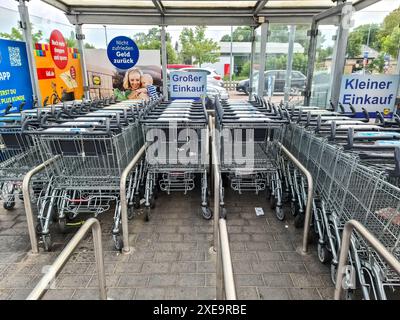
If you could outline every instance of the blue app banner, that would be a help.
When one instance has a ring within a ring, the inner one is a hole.
[[[139,50],[135,42],[131,39],[127,37],[123,36],[119,36],[112,39],[109,43],[107,49],[107,54],[108,58],[113,65],[118,69],[124,70],[129,69],[134,66],[138,62],[139,56]]]
[[[9,111],[14,112],[18,110],[21,103],[25,101],[26,103],[23,109],[31,109],[33,106],[33,94],[30,76],[25,42],[0,39],[0,115],[3,115],[7,106],[12,103],[13,108]]]
[[[199,99],[201,96],[206,94],[207,88],[207,73],[199,71],[194,72],[178,71],[174,71],[170,73],[170,95],[171,99]]]

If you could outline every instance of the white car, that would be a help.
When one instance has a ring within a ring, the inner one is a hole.
[[[192,67],[189,67],[185,68],[179,69],[179,71],[196,72],[205,72],[207,75],[207,85],[211,85],[223,87],[224,84],[222,79],[221,75],[217,74],[215,70],[213,69],[208,68]]]
[[[207,96],[210,98],[212,98],[216,96],[219,96],[220,99],[229,99],[229,95],[226,89],[222,87],[218,86],[215,86],[207,83]]]

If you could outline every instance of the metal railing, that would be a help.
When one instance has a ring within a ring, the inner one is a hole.
[[[236,291],[231,257],[229,243],[228,233],[225,219],[219,218],[220,214],[220,194],[219,189],[221,181],[220,180],[220,170],[219,170],[217,153],[215,141],[215,118],[212,118],[212,120],[208,122],[213,124],[211,128],[212,137],[211,141],[212,147],[212,168],[213,166],[212,174],[214,181],[214,240],[214,250],[217,250],[216,277],[217,278],[216,285],[216,296],[217,300],[221,300],[225,298],[227,300],[236,300]]]
[[[341,299],[342,292],[343,288],[343,281],[344,273],[340,271],[345,267],[345,265],[347,262],[350,245],[350,241],[353,229],[355,229],[374,249],[388,264],[392,268],[400,275],[400,263],[385,247],[374,235],[370,233],[367,228],[358,221],[354,220],[350,220],[345,224],[342,239],[342,246],[341,246],[339,262],[337,270],[336,283],[335,288],[334,299],[337,300]]]
[[[89,218],[81,227],[57,258],[53,264],[52,264],[47,272],[32,291],[27,298],[27,300],[37,300],[41,298],[49,288],[49,284],[53,281],[65,265],[72,254],[89,230],[92,230],[94,247],[94,251],[98,274],[100,299],[107,300],[105,271],[102,244],[102,240],[101,227],[99,221],[95,218]]]
[[[134,168],[145,152],[147,144],[144,144],[138,152],[122,173],[120,183],[120,192],[121,214],[121,220],[123,236],[123,242],[122,253],[130,253],[129,241],[128,218],[127,200],[126,195],[126,182],[129,172]]]
[[[33,176],[43,170],[62,156],[57,155],[56,156],[46,161],[33,169],[26,174],[23,180],[22,186],[22,190],[24,202],[25,211],[27,219],[28,230],[31,244],[32,252],[33,254],[37,254],[39,252],[38,248],[38,244],[35,227],[33,213],[32,209],[31,196],[29,189],[30,182]]]
[[[308,249],[308,237],[310,228],[311,218],[311,212],[313,197],[313,179],[311,174],[300,162],[294,155],[290,153],[288,149],[286,149],[279,141],[278,143],[281,149],[292,162],[296,166],[301,170],[306,177],[308,186],[307,196],[307,200],[305,213],[304,228],[303,238],[302,253],[307,255]]]

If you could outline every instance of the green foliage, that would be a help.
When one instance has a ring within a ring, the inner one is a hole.
[[[233,42],[251,42],[251,37],[252,31],[250,26],[246,26],[242,27],[237,27],[232,33]],[[226,34],[221,38],[221,42],[230,42],[231,40],[231,36],[230,34]]]
[[[348,39],[347,52],[348,57],[351,58],[359,57],[362,53],[361,51],[363,42],[363,37],[361,33],[356,31],[355,32],[351,32]]]
[[[24,41],[22,32],[18,29],[14,27],[13,26],[10,33],[6,33],[2,32],[0,34],[0,38],[12,40]],[[43,37],[43,34],[41,30],[38,30],[38,31],[32,34],[32,37],[33,45],[36,43],[41,41]],[[31,27],[32,29],[32,24]]]
[[[147,34],[143,32],[138,33],[133,36],[133,38],[139,49],[145,50],[146,49],[154,49],[161,50],[161,31],[158,27],[154,27],[149,30]],[[166,33],[166,40],[167,62],[170,64],[174,63],[178,63],[178,58],[176,53],[172,45],[171,41],[171,37],[169,33]]]
[[[247,79],[250,75],[250,71],[251,63],[252,62],[248,61],[243,64],[240,74],[238,75],[242,77],[247,77]]]
[[[400,46],[400,26],[394,28],[391,34],[383,38],[382,43],[382,50],[387,53],[391,55],[393,58],[397,58]]]
[[[383,53],[382,53],[368,65],[367,68],[370,72],[374,72],[383,73],[384,71],[385,62],[384,59],[385,54]]]
[[[181,53],[181,57],[184,63],[191,64],[197,64],[201,67],[202,63],[214,63],[219,61],[220,51],[219,53],[220,48],[217,43],[211,39],[205,38],[205,33],[206,27],[202,26],[196,26],[194,30],[190,28],[184,27],[180,35],[180,39],[182,46]]]

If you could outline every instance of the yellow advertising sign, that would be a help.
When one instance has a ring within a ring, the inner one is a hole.
[[[51,33],[49,44],[35,44],[35,60],[36,64],[40,90],[42,99],[42,105],[47,105],[63,101],[70,101],[76,99],[81,99],[83,95],[83,86],[82,73],[80,65],[80,55],[77,49],[67,47],[65,40],[59,31],[55,30]]]

